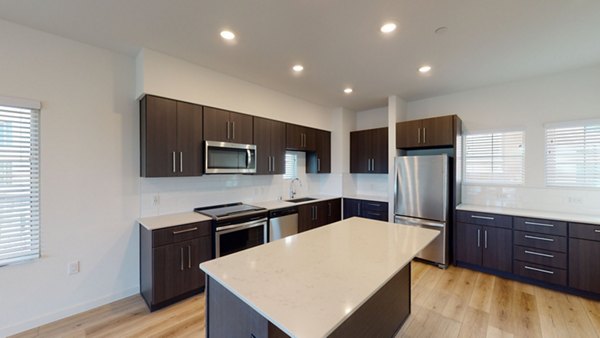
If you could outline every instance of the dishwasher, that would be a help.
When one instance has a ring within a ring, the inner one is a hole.
[[[296,206],[273,210],[269,212],[269,242],[277,240],[288,236],[293,235],[298,233],[298,209]]]

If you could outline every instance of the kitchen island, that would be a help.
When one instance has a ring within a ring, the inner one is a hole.
[[[391,337],[398,331],[410,313],[410,263],[414,256],[438,235],[438,231],[354,217],[303,233],[203,263],[199,267],[207,273],[206,327],[207,337],[366,337]]]

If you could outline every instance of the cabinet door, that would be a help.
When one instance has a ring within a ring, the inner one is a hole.
[[[355,199],[352,199],[344,198],[343,203],[343,215],[344,219],[345,219],[353,217],[360,217],[359,208],[360,201]]]
[[[341,199],[336,199],[325,202],[327,203],[327,224],[336,222],[341,220]]]
[[[298,125],[290,124],[286,124],[286,149],[293,150],[306,150],[305,143],[305,129],[307,128]]]
[[[140,133],[141,139],[141,176],[146,177],[160,177],[175,176],[177,170],[176,166],[177,136],[177,110],[176,101],[168,99],[151,96],[145,96],[141,103],[141,119],[140,117],[141,129]]]
[[[256,156],[257,163],[256,174],[270,174],[271,172],[272,161],[271,158],[271,121],[267,119],[256,117],[254,117],[254,143],[257,147],[257,152]]]
[[[314,219],[314,212],[313,208],[314,204],[305,204],[298,206],[298,233],[303,232],[309,230],[313,227]]]
[[[308,153],[306,156],[307,163],[306,172],[309,173],[331,173],[331,140],[330,142],[331,133],[327,131],[316,130],[315,132],[317,141],[316,146],[316,151],[312,153]]]
[[[272,174],[285,174],[285,158],[286,130],[285,123],[277,121],[271,121],[271,126],[270,130],[271,134],[271,156],[273,157]]]
[[[317,149],[317,130],[312,128],[306,127],[304,128],[305,140],[305,145],[304,150],[309,151],[316,151]]]
[[[184,249],[185,253],[184,257],[187,261],[187,263],[184,262],[185,267],[184,272],[184,281],[182,293],[201,288],[205,285],[205,274],[199,267],[200,263],[210,260],[212,256],[212,240],[210,236],[204,236],[191,241],[181,243],[181,245]]]
[[[179,295],[185,290],[185,272],[188,265],[187,256],[187,247],[179,244],[172,244],[159,247],[153,249],[153,291],[154,295],[152,303],[157,304],[170,299]]]
[[[227,111],[210,107],[204,107],[204,119],[203,123],[204,135],[204,140],[213,141],[227,142],[231,142],[229,137],[231,133],[231,126],[229,122],[229,112]]]
[[[422,122],[421,139],[423,144],[428,147],[441,146],[451,146],[454,144],[453,127],[453,116],[442,116],[433,118],[423,119]]]
[[[388,173],[388,128],[378,128],[370,131],[371,145],[371,172],[376,173]]]
[[[482,265],[482,251],[481,247],[482,243],[482,230],[480,226],[476,225],[458,222],[456,225],[456,259],[462,262],[477,265]]]
[[[571,238],[569,241],[569,286],[576,289],[600,294],[600,263],[598,259],[600,256],[600,242]]]
[[[253,144],[253,116],[239,113],[231,112],[229,113],[230,129],[231,127],[229,142],[244,144]]]
[[[319,227],[325,225],[329,223],[329,214],[330,210],[328,201],[324,201],[322,202],[316,203],[314,204],[315,208],[315,221],[313,224],[313,228]]]
[[[178,160],[176,164],[179,176],[200,176],[203,172],[203,165],[202,126],[203,121],[202,106],[181,102],[177,102],[177,154]]]
[[[421,120],[416,120],[412,121],[400,122],[396,124],[396,148],[400,149],[407,148],[414,148],[422,146],[421,142],[420,127],[421,129]]]
[[[504,272],[512,272],[512,230],[492,227],[483,226],[482,229],[481,240],[483,249],[482,258],[482,263],[485,267]]]
[[[355,131],[350,133],[350,173],[368,173],[370,168],[369,161],[370,147],[370,139],[368,131]]]

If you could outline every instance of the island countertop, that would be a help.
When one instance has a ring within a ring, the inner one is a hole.
[[[438,231],[354,217],[319,228],[203,263],[199,265],[208,275],[288,335],[294,337],[325,337],[335,329],[389,280],[412,260],[414,256],[438,235]]]

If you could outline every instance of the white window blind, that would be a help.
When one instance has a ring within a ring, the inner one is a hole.
[[[593,122],[581,122],[576,125],[552,127],[546,127],[546,186],[569,187],[585,187],[600,188],[600,121]]]
[[[523,131],[511,131],[509,132],[496,132],[467,135],[465,143],[465,182],[484,184],[488,183],[497,184],[512,184],[516,185],[523,184],[524,180],[524,158],[525,152]]]
[[[40,230],[39,173],[39,109],[34,109],[4,106],[0,106],[0,266],[20,261],[40,257],[40,245],[39,234]]]
[[[298,177],[297,172],[297,155],[295,154],[290,153],[286,153],[285,158],[285,173],[283,177],[285,179],[293,179]]]

